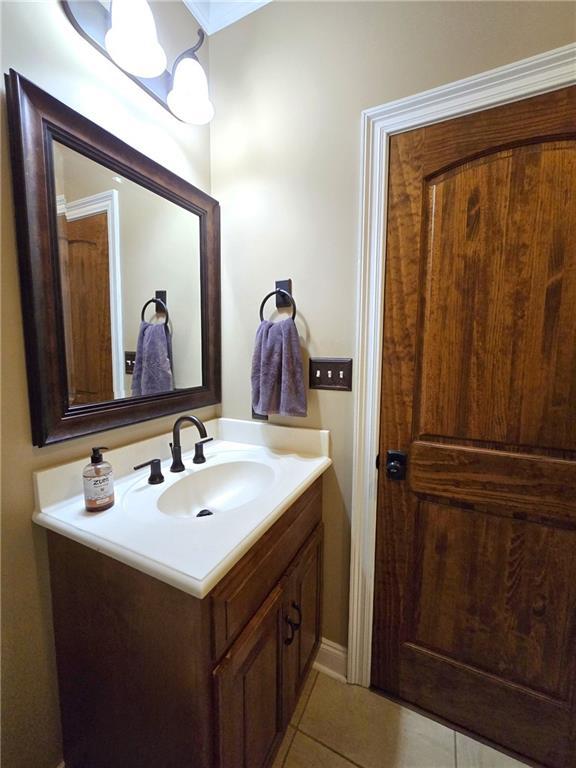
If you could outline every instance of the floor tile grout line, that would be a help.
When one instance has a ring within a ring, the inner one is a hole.
[[[302,719],[303,718],[315,687],[318,680],[319,674],[316,670],[311,669],[309,674],[315,673],[315,677],[309,692],[306,699],[300,715],[298,719],[294,724],[294,728],[298,728]]]
[[[318,673],[311,688],[301,715],[295,727],[295,730],[330,751],[357,768],[366,768],[368,767],[360,763],[356,762],[347,755],[339,751],[332,746],[306,731],[302,726],[302,722],[311,698],[312,694],[322,673]],[[452,729],[447,730],[452,730],[453,736],[453,750],[451,762],[451,766],[446,766],[446,768],[458,768],[457,764],[456,749],[456,732]],[[296,734],[294,734],[291,743],[291,748],[293,743]],[[422,717],[433,722],[430,718]],[[285,758],[287,759],[290,749]],[[401,709],[405,708],[400,705]]]
[[[327,749],[331,752],[337,755],[349,763],[357,768],[367,768],[361,764],[356,762],[327,744],[317,738],[306,732],[302,730],[298,727],[296,730],[308,738]]]
[[[288,728],[293,727],[293,734],[281,764],[280,768],[284,768],[297,731],[298,731],[298,726],[304,714],[318,678],[319,673],[311,667],[309,674],[310,675],[315,673],[315,677],[303,707],[299,719],[294,723],[289,723]]]
[[[284,758],[280,768],[285,768],[289,756],[294,744],[295,737],[298,732],[329,751],[331,753],[336,755],[355,768],[367,768],[367,766],[357,762],[347,755],[339,751],[329,744],[313,735],[305,730],[302,723],[314,691],[322,673],[317,672],[308,694],[300,716],[296,723],[289,723],[294,731]],[[454,729],[447,728],[447,730],[452,730],[453,738],[453,751],[451,763],[452,768],[459,768],[458,732]],[[431,718],[425,715],[420,715],[430,722],[437,722]],[[399,705],[401,710],[412,711],[409,708]],[[519,768],[523,768],[524,763],[520,762],[518,764]],[[481,745],[481,742],[474,740],[475,743]],[[467,762],[465,758],[463,762]]]
[[[280,768],[284,768],[294,740],[297,731],[296,727],[292,726],[293,730],[292,738],[291,738],[287,749],[281,764]],[[292,727],[289,724],[288,728]]]

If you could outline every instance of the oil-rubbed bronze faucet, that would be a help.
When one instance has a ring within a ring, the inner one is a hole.
[[[170,445],[173,460],[170,469],[171,472],[179,472],[184,471],[185,467],[182,461],[181,454],[180,429],[184,423],[189,422],[193,424],[197,427],[201,440],[195,444],[195,455],[192,463],[204,463],[206,460],[203,454],[203,444],[213,438],[207,438],[206,429],[202,421],[195,416],[189,416],[185,415],[176,420],[173,427],[173,441]]]

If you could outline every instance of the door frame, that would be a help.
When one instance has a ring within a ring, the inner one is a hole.
[[[110,312],[111,324],[112,367],[114,399],[126,398],[124,380],[122,298],[121,264],[120,251],[119,208],[118,190],[112,189],[67,202],[63,196],[57,198],[58,214],[65,213],[67,220],[71,221],[101,213],[107,213],[108,239]]]
[[[388,178],[388,142],[392,135],[576,84],[576,42],[571,44],[421,93],[366,110],[362,112],[359,257],[356,298],[356,370],[354,388],[353,488],[352,493],[350,589],[347,682],[370,687],[374,584],[374,568],[378,479],[376,459],[379,449],[382,340],[383,336],[386,215]]]

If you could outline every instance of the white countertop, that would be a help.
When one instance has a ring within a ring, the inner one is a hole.
[[[194,427],[182,429],[183,459],[187,470],[181,473],[170,473],[170,458],[163,459],[162,466],[165,482],[155,486],[147,484],[148,470],[131,471],[132,465],[167,454],[171,434],[108,452],[106,456],[115,470],[115,504],[111,509],[96,513],[85,512],[81,473],[86,460],[35,473],[37,508],[34,514],[35,522],[114,558],[200,598],[204,597],[277,519],[332,463],[328,455],[329,433],[324,430],[301,429],[225,419],[206,422],[208,433],[216,439],[205,445],[206,464],[192,465],[192,447],[199,435]],[[213,515],[204,517],[167,515],[159,509],[177,484],[193,475],[208,470],[226,478],[227,464],[236,472],[257,468],[262,486],[256,496],[237,497],[231,509],[222,493],[222,504],[218,502],[218,489],[210,494],[214,504]]]

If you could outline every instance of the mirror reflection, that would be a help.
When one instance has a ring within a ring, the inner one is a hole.
[[[200,285],[200,223],[197,215],[103,166],[59,142],[53,141],[53,153],[58,229],[58,245],[69,399],[70,405],[81,405],[202,386],[201,290]]]

